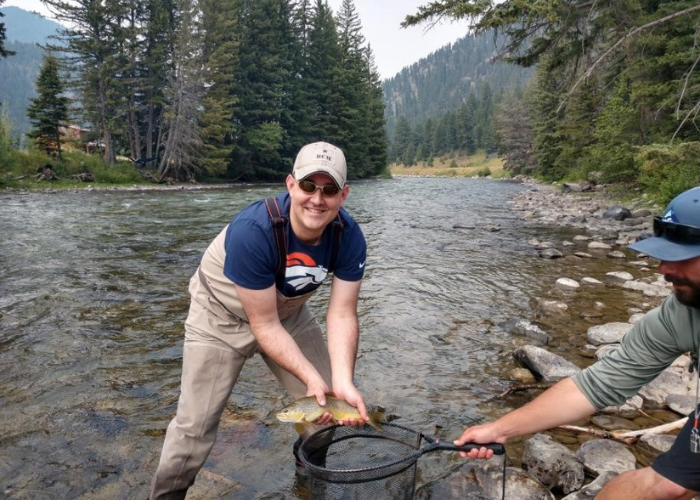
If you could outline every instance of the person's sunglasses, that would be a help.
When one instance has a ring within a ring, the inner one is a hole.
[[[314,183],[314,182],[307,180],[301,180],[297,182],[300,188],[300,189],[306,193],[314,194],[319,188],[324,196],[334,196],[338,194],[340,190],[340,188],[334,184],[329,184],[321,186]]]
[[[671,241],[679,243],[688,243],[692,244],[696,243],[700,243],[700,228],[669,221],[665,221],[659,216],[653,218],[653,235],[659,237],[663,237]]]

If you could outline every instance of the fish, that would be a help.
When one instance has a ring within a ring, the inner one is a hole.
[[[315,396],[310,396],[298,399],[287,405],[276,414],[277,419],[283,422],[291,422],[295,423],[295,428],[300,434],[315,420],[327,412],[331,413],[334,423],[347,419],[362,419],[358,410],[347,402],[343,400],[330,395],[326,395],[326,406],[320,406]],[[380,431],[382,430],[381,420],[383,416],[383,411],[367,411],[370,418],[367,424]]]

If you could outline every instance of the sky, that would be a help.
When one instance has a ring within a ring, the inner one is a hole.
[[[431,0],[355,0],[354,5],[363,25],[363,34],[371,46],[380,75],[384,79],[395,76],[401,69],[414,63],[447,44],[453,42],[467,34],[466,22],[458,23],[443,22],[426,31],[426,25],[402,29],[400,25],[406,15],[415,13],[420,5],[428,4]],[[40,0],[6,0],[3,6],[14,6],[50,17],[49,13]],[[335,14],[339,9],[343,0],[327,0]]]

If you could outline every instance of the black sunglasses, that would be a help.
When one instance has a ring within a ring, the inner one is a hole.
[[[298,181],[299,188],[306,193],[314,194],[319,188],[324,196],[335,196],[340,192],[340,188],[334,184],[329,184],[321,186],[314,183],[314,182],[307,180],[302,180]]]
[[[653,218],[653,234],[657,237],[663,237],[671,241],[679,243],[700,243],[700,228],[669,221],[665,221],[659,216]]]

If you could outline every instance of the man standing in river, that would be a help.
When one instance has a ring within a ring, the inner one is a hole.
[[[467,428],[454,444],[461,445],[467,442],[485,443],[494,442],[504,443],[510,438],[548,429],[583,418],[606,406],[621,404],[671,364],[680,355],[690,352],[696,360],[700,349],[700,186],[680,194],[672,200],[661,217],[654,217],[654,236],[631,244],[630,248],[660,260],[658,270],[674,286],[674,292],[657,308],[648,313],[626,334],[618,348],[575,376],[562,380],[528,404],[490,423]],[[697,399],[693,412],[669,451],[659,455],[651,466],[623,473],[609,482],[596,497],[597,500],[687,500],[695,497],[700,490],[700,435],[698,425],[700,410]],[[493,452],[484,448],[461,454],[473,458],[490,458]]]
[[[181,391],[176,415],[168,426],[159,465],[152,481],[150,499],[184,499],[215,442],[220,417],[245,361],[259,352],[272,372],[292,397],[314,396],[322,407],[326,402],[325,394],[330,391],[357,408],[365,421],[369,420],[364,401],[353,380],[358,341],[357,302],[366,256],[366,243],[360,228],[342,206],[349,193],[344,153],[338,148],[323,141],[303,146],[297,155],[292,172],[286,179],[287,192],[272,199],[258,201],[243,209],[210,244],[190,282],[191,304],[185,327]],[[333,276],[327,314],[327,348],[320,327],[305,303],[332,270]],[[326,424],[330,419],[328,412],[315,423]],[[353,425],[364,423],[350,419],[339,423]]]

